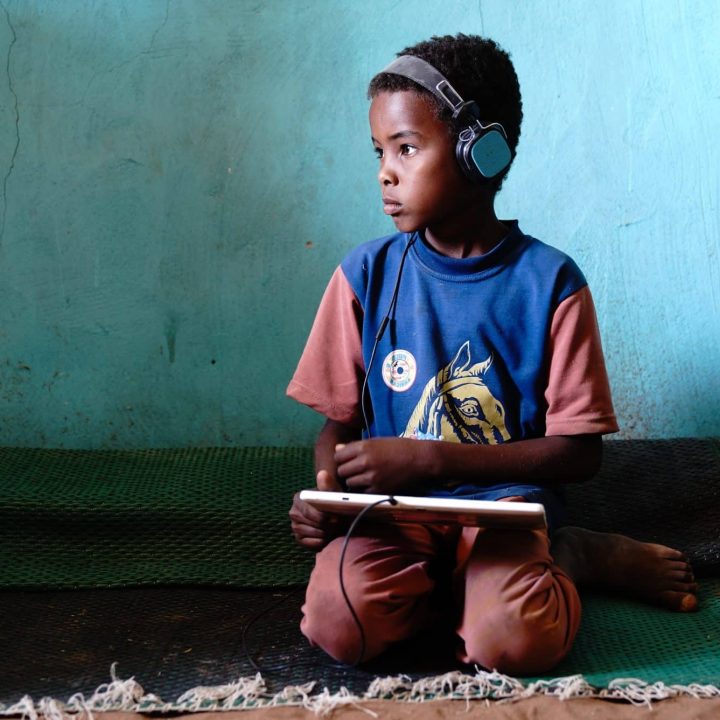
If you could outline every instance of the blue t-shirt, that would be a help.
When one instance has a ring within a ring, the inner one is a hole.
[[[431,248],[421,233],[399,233],[366,243],[351,251],[342,264],[342,270],[362,308],[362,354],[367,369],[380,325],[389,309],[404,250],[411,243],[399,282],[397,300],[367,376],[367,403],[371,437],[396,436],[490,444],[545,436],[546,398],[551,320],[558,305],[587,284],[577,265],[564,253],[522,233],[514,221],[507,236],[491,251],[481,256],[461,259],[441,255]],[[432,492],[437,496],[458,496],[491,499],[516,495],[544,503],[551,516],[555,499],[553,491],[532,485],[499,485],[490,478],[478,478],[478,483],[454,483],[448,478],[449,486]]]

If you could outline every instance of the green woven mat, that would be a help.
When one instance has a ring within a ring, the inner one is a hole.
[[[674,613],[635,602],[594,594],[583,594],[583,617],[581,627],[572,650],[566,659],[551,672],[552,678],[581,673],[593,686],[602,687],[615,678],[638,678],[648,682],[662,681],[667,684],[681,684],[702,683],[720,686],[720,578],[706,578],[700,581],[699,612],[686,614]]]
[[[25,588],[97,587],[178,583],[258,587],[291,585],[305,582],[313,558],[292,542],[287,514],[294,491],[313,485],[312,452],[309,448],[258,448],[84,451],[0,448],[0,587]],[[608,441],[602,471],[592,482],[568,487],[569,519],[586,527],[627,533],[637,538],[667,544],[684,550],[697,568],[718,568],[720,559],[720,439],[675,439],[651,441]]]
[[[303,583],[307,578],[312,557],[292,542],[287,513],[295,490],[312,485],[312,451],[306,448],[237,448],[213,449],[126,451],[74,451],[0,448],[0,587],[29,588],[98,587],[156,584],[216,584],[259,587]]]
[[[683,550],[696,568],[720,568],[720,450],[720,438],[677,438],[673,439],[605,441],[602,470],[592,481],[566,486],[569,523],[592,529],[627,534],[639,540],[664,544]]]

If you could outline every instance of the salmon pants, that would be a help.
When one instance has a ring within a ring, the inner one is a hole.
[[[459,641],[457,655],[461,661],[515,675],[543,674],[561,660],[571,647],[580,622],[581,607],[575,585],[566,574],[552,563],[547,531],[482,529],[419,524],[367,523],[363,532],[350,538],[343,563],[344,586],[365,633],[364,661],[370,660],[395,643],[421,632],[438,619],[434,599],[439,582],[451,585],[452,608],[444,607],[445,620],[450,612]],[[306,593],[301,630],[310,641],[338,661],[356,663],[362,647],[361,635],[340,590],[339,564],[344,538],[338,537],[318,553]]]

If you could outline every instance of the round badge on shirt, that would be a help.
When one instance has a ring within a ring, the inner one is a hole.
[[[388,354],[383,362],[382,369],[383,380],[388,387],[394,391],[399,392],[403,392],[409,389],[414,383],[416,378],[417,366],[414,356],[408,350],[393,350]]]

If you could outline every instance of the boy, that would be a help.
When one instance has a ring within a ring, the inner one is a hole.
[[[363,522],[348,541],[343,565],[347,600],[337,578],[343,540],[338,517],[320,513],[295,498],[289,516],[298,543],[318,551],[303,610],[302,630],[311,642],[342,662],[369,660],[394,643],[422,631],[433,619],[433,594],[444,581],[451,584],[459,660],[517,675],[545,673],[569,651],[581,618],[577,583],[609,585],[680,611],[694,608],[696,588],[689,565],[678,551],[621,537],[558,526],[558,484],[590,478],[601,465],[601,435],[617,431],[592,301],[583,275],[569,257],[523,233],[516,221],[500,221],[494,213],[494,199],[516,151],[522,114],[518,80],[508,55],[489,39],[461,35],[432,38],[407,49],[370,83],[370,129],[378,163],[383,206],[399,233],[357,247],[334,272],[287,394],[327,417],[316,444],[317,487],[327,490],[525,500],[545,503],[554,534],[551,556],[548,532]]]

